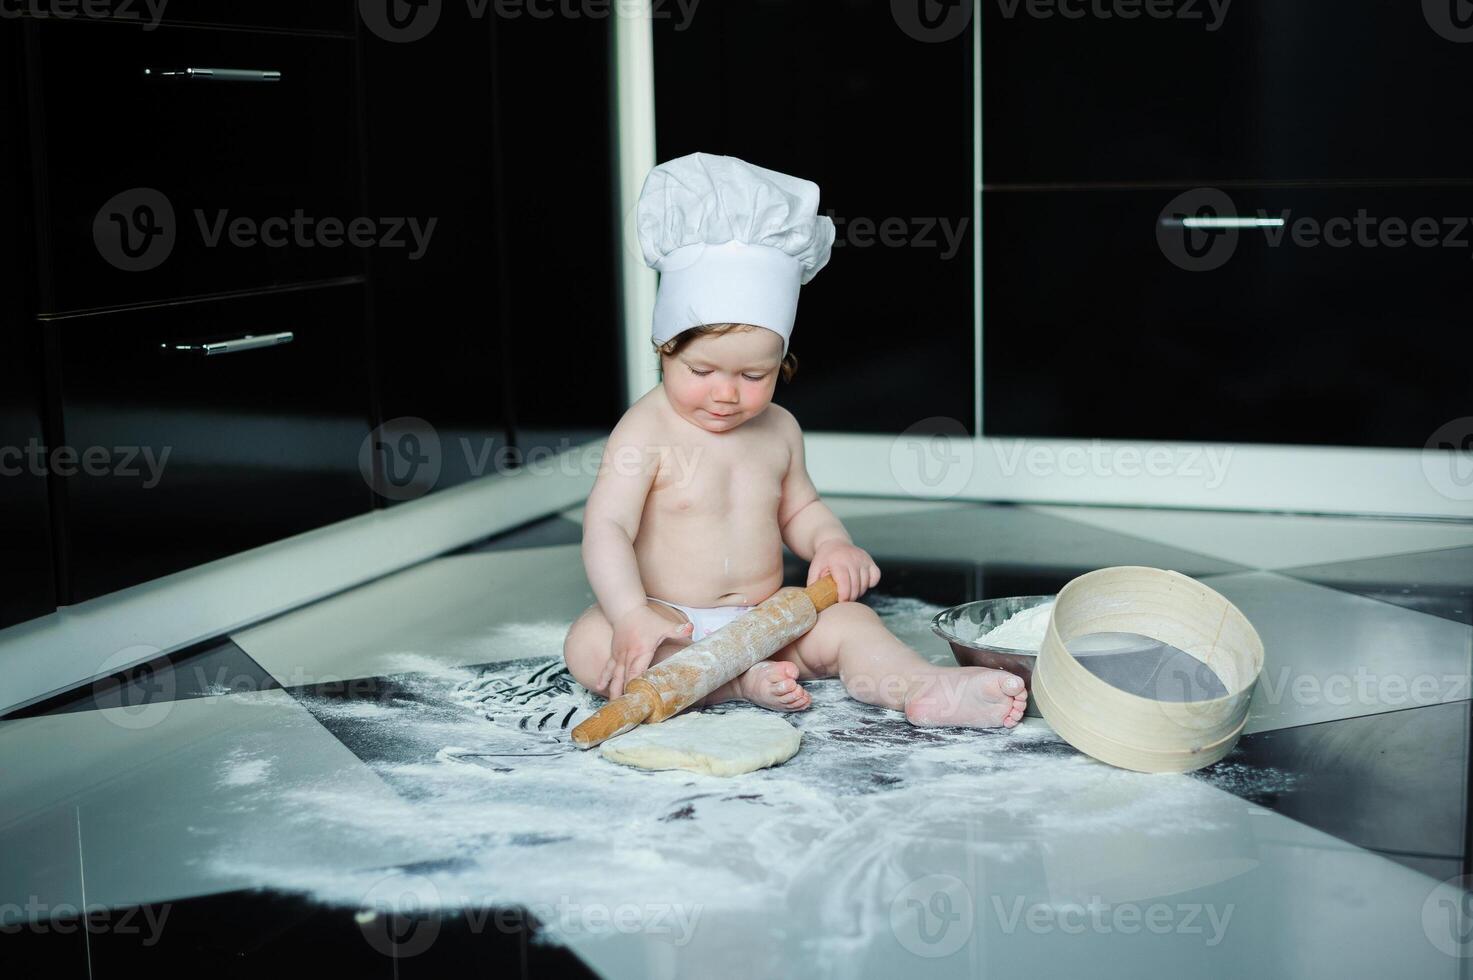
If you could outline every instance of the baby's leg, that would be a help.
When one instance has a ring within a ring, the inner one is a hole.
[[[799,656],[815,676],[839,676],[851,696],[868,703],[903,711],[913,724],[924,726],[1014,727],[1022,718],[1028,697],[1020,677],[991,668],[939,666],[926,660],[888,631],[873,610],[857,602],[844,602],[823,611],[816,626],[794,644]]]

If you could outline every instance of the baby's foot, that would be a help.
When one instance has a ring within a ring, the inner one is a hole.
[[[1023,716],[1028,695],[1020,678],[1000,670],[976,666],[942,670],[921,680],[906,698],[904,710],[909,721],[918,726],[1015,727]]]
[[[770,709],[782,711],[797,711],[805,709],[811,705],[811,696],[797,681],[798,668],[793,662],[763,660],[750,668],[736,681],[741,696],[754,703]]]

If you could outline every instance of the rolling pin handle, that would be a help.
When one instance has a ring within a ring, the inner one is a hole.
[[[609,702],[594,714],[575,727],[572,733],[572,740],[577,747],[586,749],[632,729],[649,717],[656,707],[656,703],[647,692],[637,689]]]
[[[838,594],[837,585],[832,575],[826,575],[806,588],[805,591],[817,611],[821,612],[838,601]]]

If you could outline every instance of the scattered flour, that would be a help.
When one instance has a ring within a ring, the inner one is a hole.
[[[272,763],[269,759],[248,757],[243,753],[235,752],[227,759],[227,767],[220,773],[218,781],[222,786],[237,787],[249,786],[265,782],[272,769]]]
[[[1041,649],[1055,602],[1047,603],[1019,611],[997,626],[979,633],[974,642],[984,641],[988,644],[1016,650],[1037,651]]]
[[[874,943],[892,942],[892,904],[919,875],[969,873],[1039,901],[1127,901],[1160,894],[1162,868],[1170,868],[1185,891],[1247,870],[1223,859],[1254,833],[1247,814],[1257,808],[1193,776],[1138,774],[1112,768],[1075,752],[1038,719],[1027,719],[1014,730],[915,729],[897,713],[851,700],[837,680],[808,682],[813,707],[785,717],[802,731],[803,751],[782,766],[732,778],[630,769],[569,746],[566,730],[551,730],[566,706],[578,716],[602,702],[581,688],[532,693],[544,674],[523,670],[514,684],[488,678],[473,668],[448,669],[424,660],[429,669],[381,681],[372,710],[343,709],[348,701],[303,697],[305,707],[393,790],[370,800],[349,781],[291,780],[285,759],[256,806],[324,841],[351,841],[359,865],[344,860],[340,843],[314,860],[220,843],[207,859],[212,871],[261,886],[303,892],[322,902],[364,910],[401,895],[416,907],[465,910],[518,906],[531,910],[553,941],[582,942],[627,933],[628,918],[614,925],[607,912],[630,909],[638,932],[676,946],[684,963],[739,955],[747,973],[791,975],[790,946],[742,938],[798,927],[806,955],[838,975],[862,973]],[[484,649],[483,663],[559,648],[566,624],[543,624],[542,635],[518,634],[518,646]],[[904,623],[885,617],[893,632],[922,629],[939,608],[908,601]],[[236,759],[224,778],[264,780],[264,760]],[[512,692],[513,704],[503,711],[480,694],[491,688]],[[761,712],[753,706],[731,705],[726,712]],[[583,913],[603,909],[597,922]]]

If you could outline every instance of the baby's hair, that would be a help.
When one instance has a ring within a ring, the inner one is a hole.
[[[674,357],[698,337],[712,335],[720,336],[735,330],[748,331],[762,328],[740,323],[714,323],[689,328],[662,344],[653,345],[657,356],[657,371],[663,376],[661,355]],[[790,350],[784,357],[779,368],[779,374],[783,381],[790,383],[798,368],[798,357]]]

